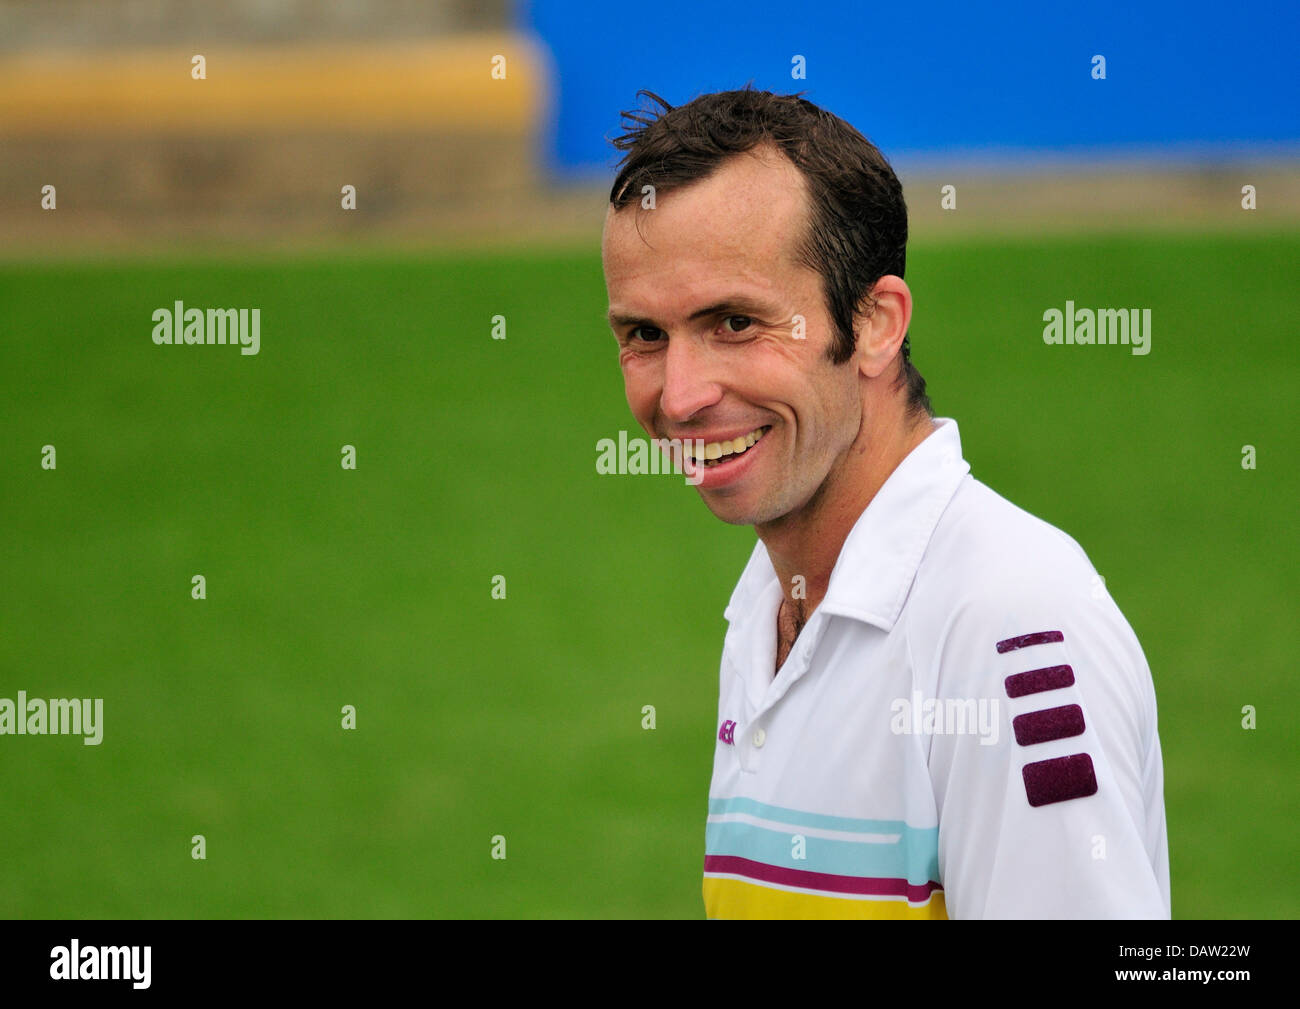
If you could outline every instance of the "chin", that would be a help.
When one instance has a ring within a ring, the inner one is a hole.
[[[710,509],[716,518],[725,523],[738,526],[752,526],[757,524],[757,520],[752,516],[745,514],[720,512],[714,509]]]
[[[755,526],[770,522],[781,517],[781,513],[768,514],[767,510],[759,508],[752,504],[733,501],[724,498],[712,500],[701,495],[707,507],[716,518],[728,524],[740,526]]]
[[[726,523],[736,525],[748,525],[752,524],[748,507],[724,498],[711,498],[705,494],[700,494],[701,499],[715,518]]]

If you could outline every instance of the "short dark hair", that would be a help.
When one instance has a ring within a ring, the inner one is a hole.
[[[610,141],[625,153],[610,192],[610,204],[618,211],[640,197],[644,185],[653,185],[657,194],[706,178],[726,159],[768,142],[776,145],[804,175],[812,204],[806,233],[796,249],[800,262],[822,275],[824,295],[837,333],[828,356],[836,364],[849,360],[855,348],[853,317],[860,305],[871,310],[870,289],[884,275],[904,276],[908,227],[906,206],[900,182],[881,152],[850,124],[797,95],[779,95],[747,86],[743,89],[702,95],[676,109],[650,90],[637,92],[662,106],[660,110],[621,112],[626,132]],[[904,335],[900,381],[906,383],[908,412],[932,414],[924,379],[910,360],[910,339]]]

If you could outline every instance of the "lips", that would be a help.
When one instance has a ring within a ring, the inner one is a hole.
[[[768,453],[766,434],[773,429],[769,425],[754,431],[760,432],[752,443],[746,444],[749,436],[742,436],[744,448],[739,452],[734,451],[734,438],[732,442],[733,451],[724,456],[697,462],[693,459],[683,459],[683,465],[698,490],[705,493],[725,492],[746,480],[748,474],[756,466],[761,466],[763,457]]]

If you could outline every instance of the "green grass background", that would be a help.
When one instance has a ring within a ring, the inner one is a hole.
[[[623,396],[597,253],[549,251],[409,256],[0,266],[0,696],[104,697],[105,741],[95,748],[68,737],[0,737],[0,917],[701,916],[700,881],[724,605],[753,544],[752,530],[719,524],[681,479],[597,476],[596,440],[635,428]],[[957,417],[975,476],[1081,542],[1141,639],[1155,676],[1164,760],[1175,917],[1297,917],[1300,905],[1294,874],[1297,356],[1296,236],[1187,234],[913,244],[908,278],[916,298],[912,343],[940,416]],[[180,298],[189,306],[262,308],[262,351],[254,358],[227,347],[155,347],[150,313]],[[1152,308],[1153,351],[1043,345],[1041,313],[1069,298],[1081,306]],[[356,472],[339,467],[341,445],[358,447]],[[191,835],[206,835],[207,861],[190,859]],[[57,446],[57,471],[39,468],[42,445]],[[357,730],[340,729],[341,705],[357,706]],[[508,317],[507,340],[489,339],[493,315]],[[492,835],[506,835],[507,860],[489,858]],[[208,599],[189,598],[195,573],[207,576]],[[1258,469],[1242,470],[1244,444],[1257,446]],[[657,729],[640,728],[644,704],[657,706]],[[1244,704],[1259,711],[1254,732],[1240,727]],[[507,577],[507,599],[490,598],[495,574]]]

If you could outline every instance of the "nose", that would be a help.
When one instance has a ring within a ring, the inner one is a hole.
[[[722,396],[722,386],[712,378],[714,363],[709,351],[696,340],[681,336],[671,339],[665,352],[665,371],[659,407],[666,420],[673,424],[685,423],[701,410],[718,403]]]

